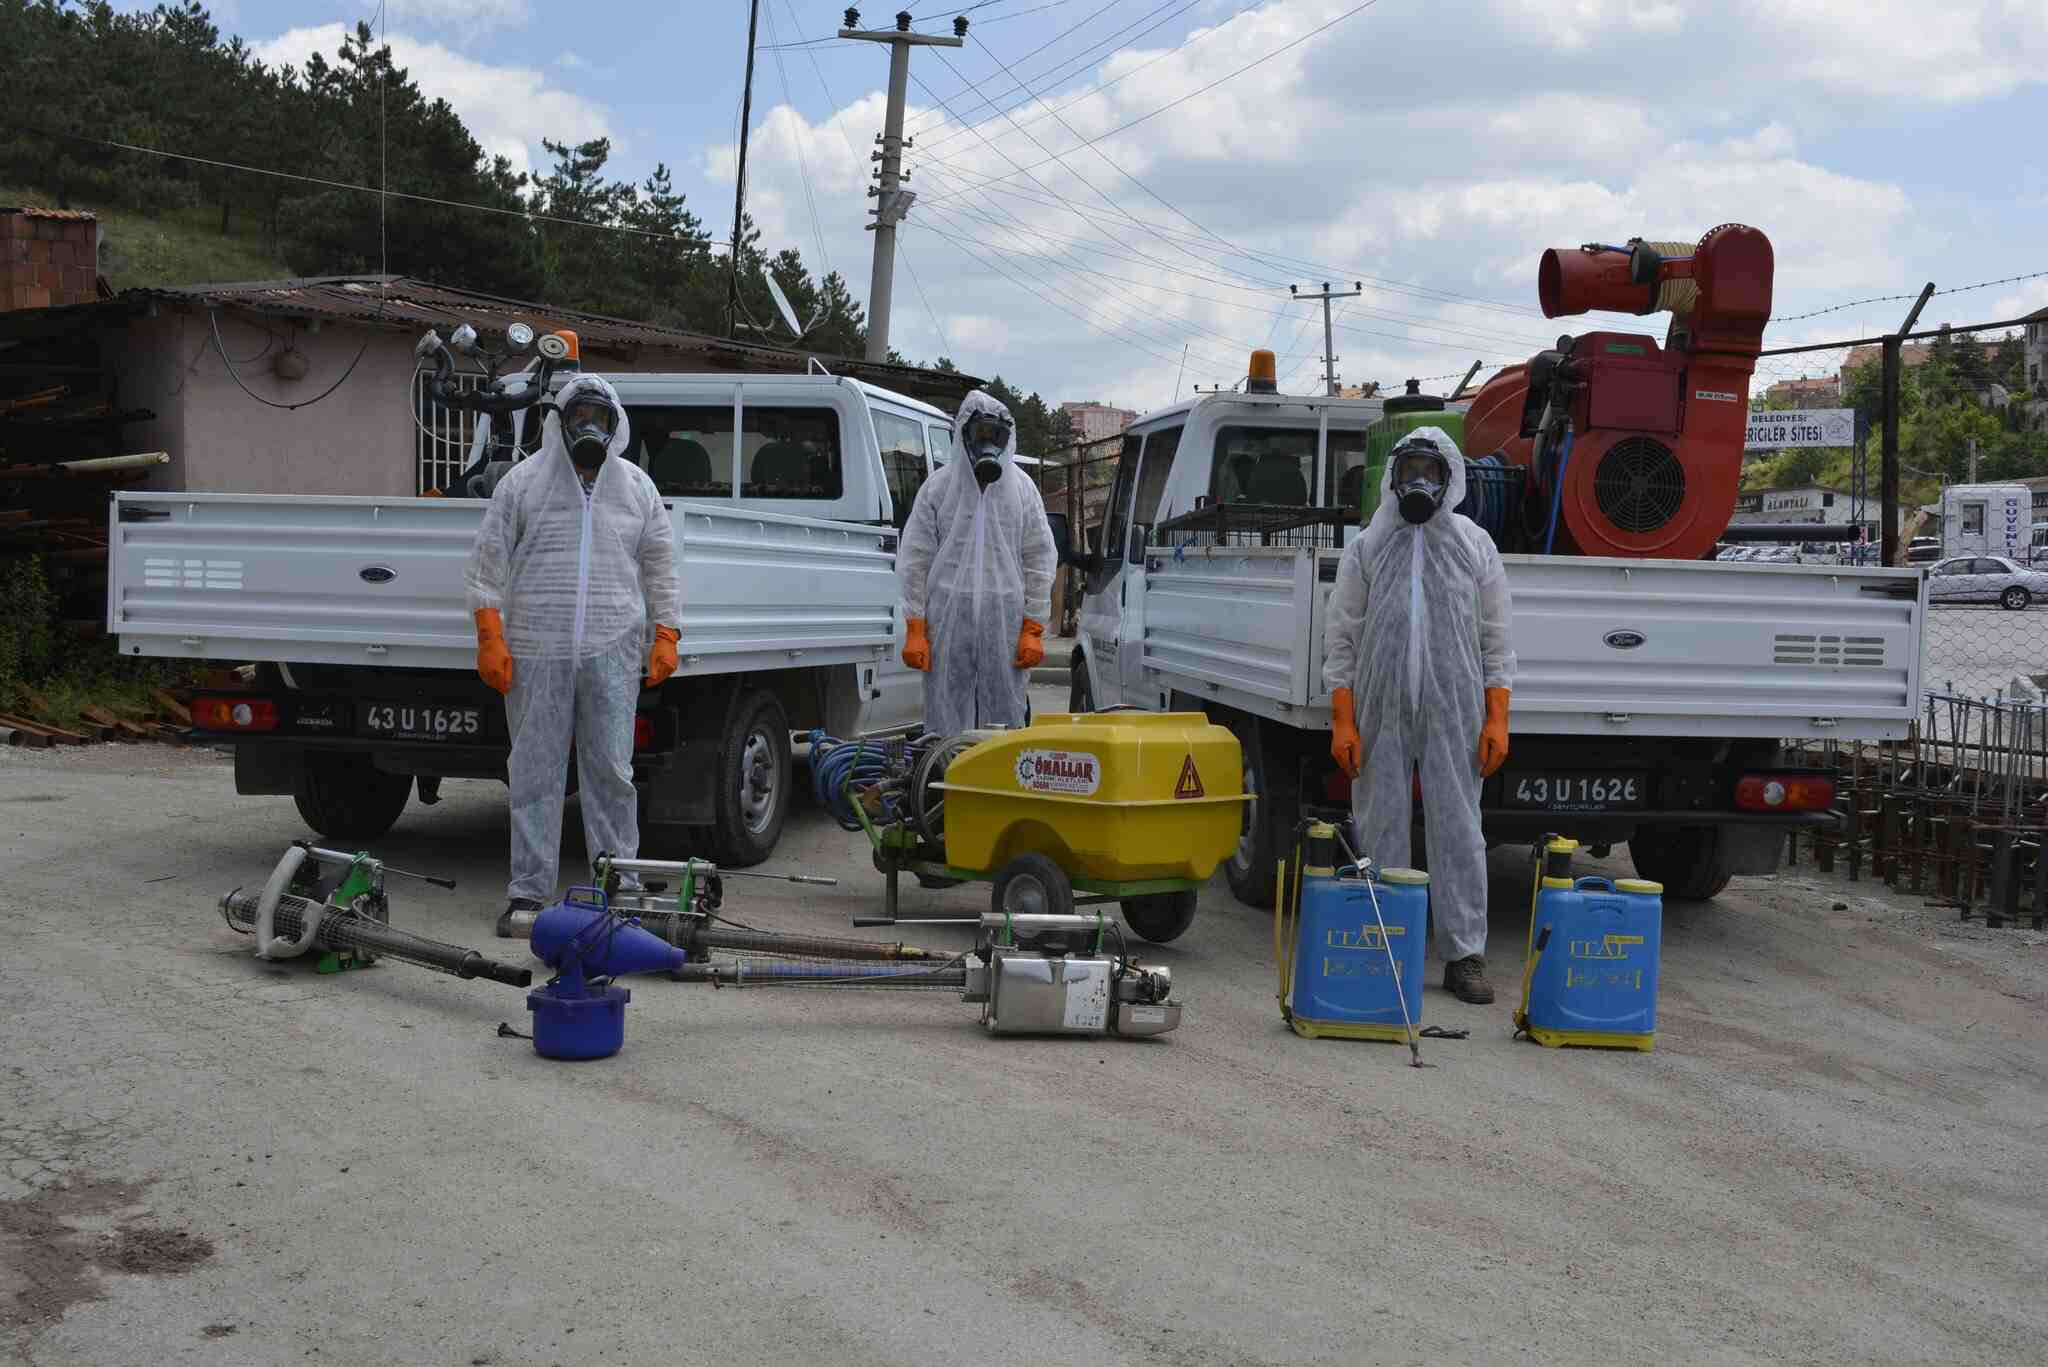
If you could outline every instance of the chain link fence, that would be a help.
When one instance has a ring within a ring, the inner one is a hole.
[[[1924,637],[1923,684],[1930,693],[2027,700],[2048,691],[2048,381],[2048,319],[2021,318],[1778,349],[1759,357],[1752,406],[1852,410],[1854,438],[1847,446],[1750,453],[1738,520],[1813,524],[1812,538],[1747,552],[1809,563],[1856,562],[1915,566],[1927,576],[1929,608]]]

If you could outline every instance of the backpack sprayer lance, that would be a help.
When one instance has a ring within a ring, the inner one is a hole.
[[[261,893],[251,894],[238,889],[221,898],[220,907],[230,928],[255,935],[257,957],[275,960],[297,957],[313,947],[322,951],[319,972],[366,966],[380,956],[466,979],[483,978],[519,987],[531,986],[531,970],[491,960],[477,950],[427,939],[389,926],[384,879],[387,874],[418,879],[453,890],[455,881],[396,869],[366,855],[326,850],[300,840],[287,849]],[[319,870],[322,866],[341,870],[332,889],[321,892]]]
[[[1405,988],[1398,965],[1395,961],[1388,933],[1371,876],[1371,862],[1358,854],[1344,834],[1343,826],[1332,826],[1332,832],[1358,869],[1366,887],[1380,933],[1381,944],[1386,953],[1411,1052],[1411,1066],[1417,1069],[1425,1067],[1420,1055],[1417,1027],[1405,999]]]

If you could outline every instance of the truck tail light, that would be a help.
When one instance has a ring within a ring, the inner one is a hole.
[[[1737,782],[1734,803],[1741,810],[1765,812],[1806,812],[1827,810],[1832,807],[1835,796],[1835,784],[1832,778],[1807,774],[1748,774]]]
[[[202,697],[195,700],[190,710],[195,726],[208,730],[252,732],[272,731],[277,727],[279,719],[277,707],[272,701],[262,698]]]
[[[634,748],[636,752],[652,749],[654,743],[655,731],[653,719],[645,713],[636,713],[634,724]]]

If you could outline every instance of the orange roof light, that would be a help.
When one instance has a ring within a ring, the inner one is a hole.
[[[554,363],[575,366],[580,363],[580,343],[577,333],[571,330],[561,329],[541,336],[537,344],[537,349],[543,357]]]
[[[1275,353],[1264,348],[1251,351],[1246,389],[1250,393],[1277,393],[1277,369]]]

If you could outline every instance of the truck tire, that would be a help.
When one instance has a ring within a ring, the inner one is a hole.
[[[1640,877],[1663,885],[1667,898],[1680,901],[1709,901],[1725,889],[1732,878],[1722,857],[1720,831],[1710,827],[1651,826],[1639,828],[1629,842],[1630,857]]]
[[[1241,746],[1244,792],[1258,795],[1243,804],[1243,814],[1239,844],[1224,861],[1225,878],[1234,896],[1246,906],[1268,910],[1273,906],[1279,851],[1269,804],[1264,798],[1268,791],[1259,723],[1255,718],[1232,713],[1214,718],[1233,732]]]
[[[340,841],[374,840],[390,830],[407,805],[414,781],[411,775],[385,773],[373,767],[367,755],[312,751],[303,755],[295,776],[293,794],[299,813],[310,828],[328,838]]]
[[[733,867],[751,867],[771,856],[781,835],[789,807],[793,777],[787,714],[778,698],[763,689],[747,689],[737,697],[729,714],[732,720],[721,740],[714,793],[714,823],[709,832],[714,861]]]
[[[1165,943],[1176,939],[1190,927],[1197,908],[1197,892],[1190,890],[1153,894],[1123,899],[1120,905],[1125,922],[1134,933],[1151,943]]]
[[[1087,713],[1095,710],[1086,658],[1077,655],[1073,661],[1070,672],[1070,686],[1069,709],[1070,713]]]

